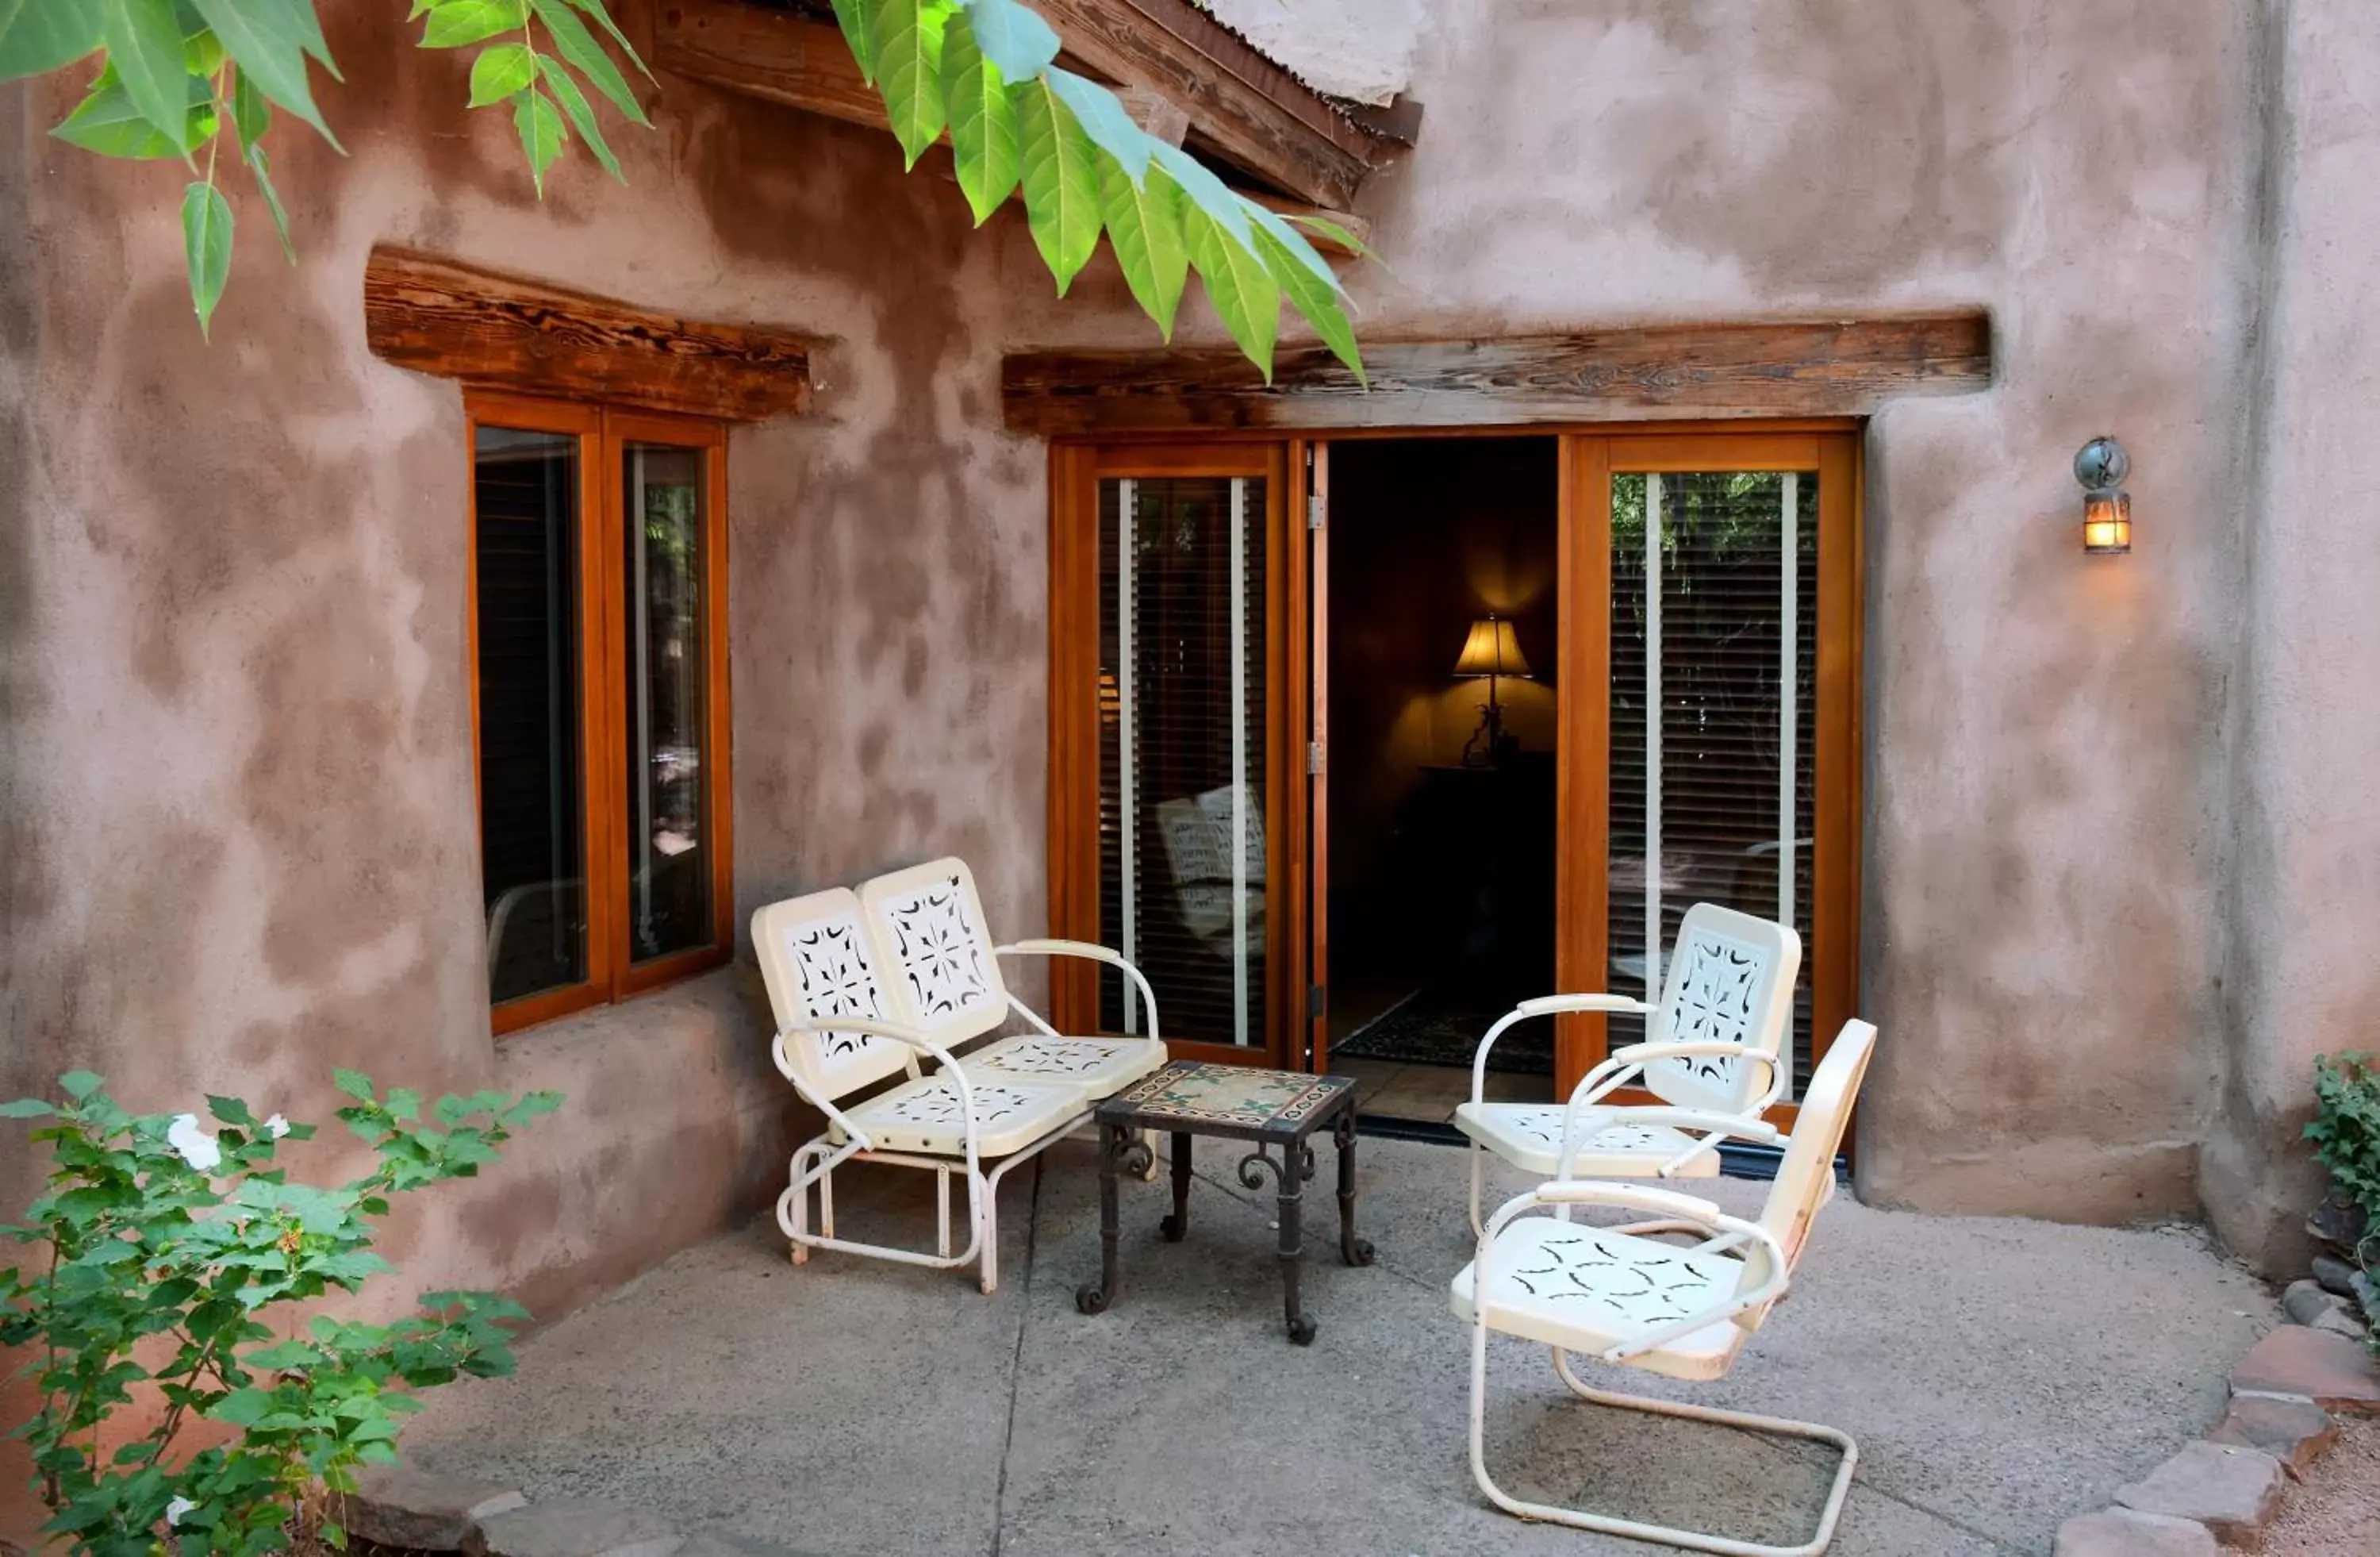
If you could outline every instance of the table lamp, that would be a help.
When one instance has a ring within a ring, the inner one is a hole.
[[[1517,750],[1517,740],[1503,730],[1500,704],[1497,697],[1497,682],[1501,677],[1528,678],[1532,674],[1520,648],[1512,624],[1491,614],[1472,623],[1453,674],[1458,678],[1486,677],[1489,682],[1489,697],[1482,707],[1483,720],[1463,749],[1463,767],[1496,767]]]

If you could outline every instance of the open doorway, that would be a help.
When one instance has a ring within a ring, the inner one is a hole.
[[[1557,705],[1554,679],[1560,655],[1560,443],[1554,436],[1351,441],[1332,446],[1328,654],[1331,844],[1329,877],[1330,1069],[1363,1082],[1366,1113],[1443,1125],[1470,1093],[1472,1056],[1485,1029],[1518,1001],[1556,990]],[[1513,1030],[1491,1053],[1490,1099],[1544,1101],[1554,1097],[1554,1026],[1532,1022]]]

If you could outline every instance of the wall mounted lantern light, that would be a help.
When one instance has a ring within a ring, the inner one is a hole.
[[[2123,554],[2131,549],[2131,523],[2129,494],[2122,488],[2130,469],[2130,456],[2115,438],[2101,436],[2086,444],[2076,456],[2073,471],[2084,493],[2083,548],[2088,554]]]

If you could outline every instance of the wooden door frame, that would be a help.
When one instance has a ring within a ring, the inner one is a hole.
[[[1271,450],[1279,475],[1269,489],[1268,509],[1285,506],[1289,632],[1276,661],[1286,674],[1289,729],[1271,754],[1275,763],[1326,736],[1310,699],[1316,677],[1326,674],[1327,528],[1306,545],[1306,452],[1325,460],[1331,443],[1551,436],[1560,447],[1560,649],[1557,905],[1572,905],[1557,943],[1557,987],[1595,991],[1607,987],[1609,794],[1609,481],[1615,470],[1714,468],[1713,460],[1802,459],[1820,471],[1817,816],[1828,846],[1813,848],[1812,940],[1825,954],[1804,961],[1813,993],[1813,1063],[1858,1004],[1863,838],[1864,578],[1864,418],[1807,418],[1474,426],[1265,429],[1050,439],[1050,890],[1052,933],[1098,940],[1097,705],[1078,689],[1097,686],[1097,480],[1104,474],[1226,474],[1252,445]],[[1327,974],[1326,897],[1308,874],[1327,843],[1327,817],[1294,779],[1277,790],[1284,825],[1269,829],[1270,881],[1287,885],[1268,922],[1268,966],[1280,968],[1268,1010],[1290,1004]],[[1565,1090],[1609,1051],[1602,1017],[1564,1017],[1557,1035],[1557,1083]],[[1327,1062],[1326,1017],[1303,1019],[1280,1011],[1267,1048],[1289,1041],[1291,1066]],[[1053,969],[1052,997],[1062,1025],[1097,1015],[1096,967]],[[1786,1104],[1771,1115],[1789,1128],[1794,1110]],[[1202,1059],[1212,1045],[1172,1045]],[[1591,523],[1599,544],[1584,545],[1582,526]]]
[[[1101,942],[1099,843],[1099,481],[1112,478],[1239,477],[1265,480],[1267,734],[1266,753],[1268,913],[1262,1044],[1251,1047],[1167,1038],[1174,1058],[1300,1068],[1305,1052],[1292,1031],[1293,990],[1302,990],[1303,858],[1305,805],[1301,786],[1304,724],[1286,691],[1304,683],[1302,636],[1291,630],[1293,588],[1303,589],[1303,549],[1292,543],[1293,505],[1302,523],[1303,497],[1292,498],[1288,441],[1274,439],[1202,444],[1135,441],[1051,444],[1049,843],[1050,931],[1058,937]],[[1056,959],[1050,968],[1052,1019],[1062,1031],[1099,1032],[1099,966],[1077,959]]]

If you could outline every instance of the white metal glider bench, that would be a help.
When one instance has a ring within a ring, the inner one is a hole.
[[[1507,1202],[1489,1221],[1471,1263],[1451,1283],[1451,1308],[1473,1330],[1468,1454],[1475,1481],[1488,1499],[1510,1514],[1642,1540],[1740,1557],[1815,1557],[1829,1545],[1851,1485],[1858,1451],[1849,1434],[1824,1426],[1609,1392],[1589,1387],[1573,1372],[1570,1353],[1685,1381],[1712,1381],[1727,1375],[1743,1344],[1785,1294],[1815,1215],[1834,1188],[1834,1162],[1874,1045],[1876,1029],[1856,1019],[1847,1024],[1815,1070],[1777,1179],[1756,1222],[1728,1216],[1708,1200],[1651,1186],[1558,1178]],[[1516,1499],[1498,1487],[1485,1464],[1486,1345],[1490,1330],[1547,1345],[1562,1383],[1588,1402],[1831,1444],[1841,1455],[1812,1539],[1782,1548]],[[1577,1206],[1613,1206],[1643,1218],[1615,1226],[1593,1226],[1569,1220]],[[1694,1241],[1684,1246],[1661,1240],[1681,1235]],[[1550,1207],[1550,1217],[1523,1214]]]
[[[753,918],[754,938],[778,1029],[771,1058],[803,1100],[828,1115],[829,1130],[795,1151],[776,1212],[797,1264],[816,1247],[939,1268],[979,1264],[980,1288],[989,1295],[997,1285],[996,1189],[1006,1174],[1087,1121],[1089,1106],[1164,1063],[1152,997],[1141,974],[1104,947],[1042,940],[1001,948],[990,943],[970,875],[961,861],[946,860],[869,881],[859,894],[838,888],[761,907]],[[1138,983],[1150,1008],[1150,1038],[1065,1039],[1009,992],[998,971],[1002,955],[1082,955],[1114,964]],[[833,1170],[853,1160],[932,1170],[938,1177],[938,1241],[933,1254],[836,1237],[832,1195]],[[968,1233],[964,1248],[952,1250],[949,1183],[955,1173],[967,1186]],[[1040,1029],[959,1054],[954,1048],[998,1029],[1013,1008]],[[843,1101],[905,1072],[907,1080],[844,1108]],[[818,1196],[817,1231],[809,1222],[812,1188]]]
[[[1572,1161],[1575,1177],[1714,1177],[1720,1169],[1718,1146],[1732,1137],[1775,1145],[1782,1136],[1760,1118],[1786,1089],[1790,1062],[1781,1057],[1802,952],[1799,935],[1788,927],[1707,903],[1692,906],[1683,917],[1659,1005],[1609,993],[1559,994],[1525,1001],[1489,1028],[1475,1053],[1472,1098],[1455,1111],[1454,1125],[1471,1139],[1469,1215],[1473,1235],[1480,1233],[1484,1157],[1488,1152],[1539,1178],[1557,1176],[1566,1105],[1488,1102],[1483,1095],[1489,1051],[1507,1029],[1524,1020],[1583,1012],[1643,1015],[1646,1040],[1617,1050],[1583,1077],[1570,1099],[1585,1138]],[[1634,1079],[1662,1101],[1650,1105],[1603,1104],[1602,1100]]]

